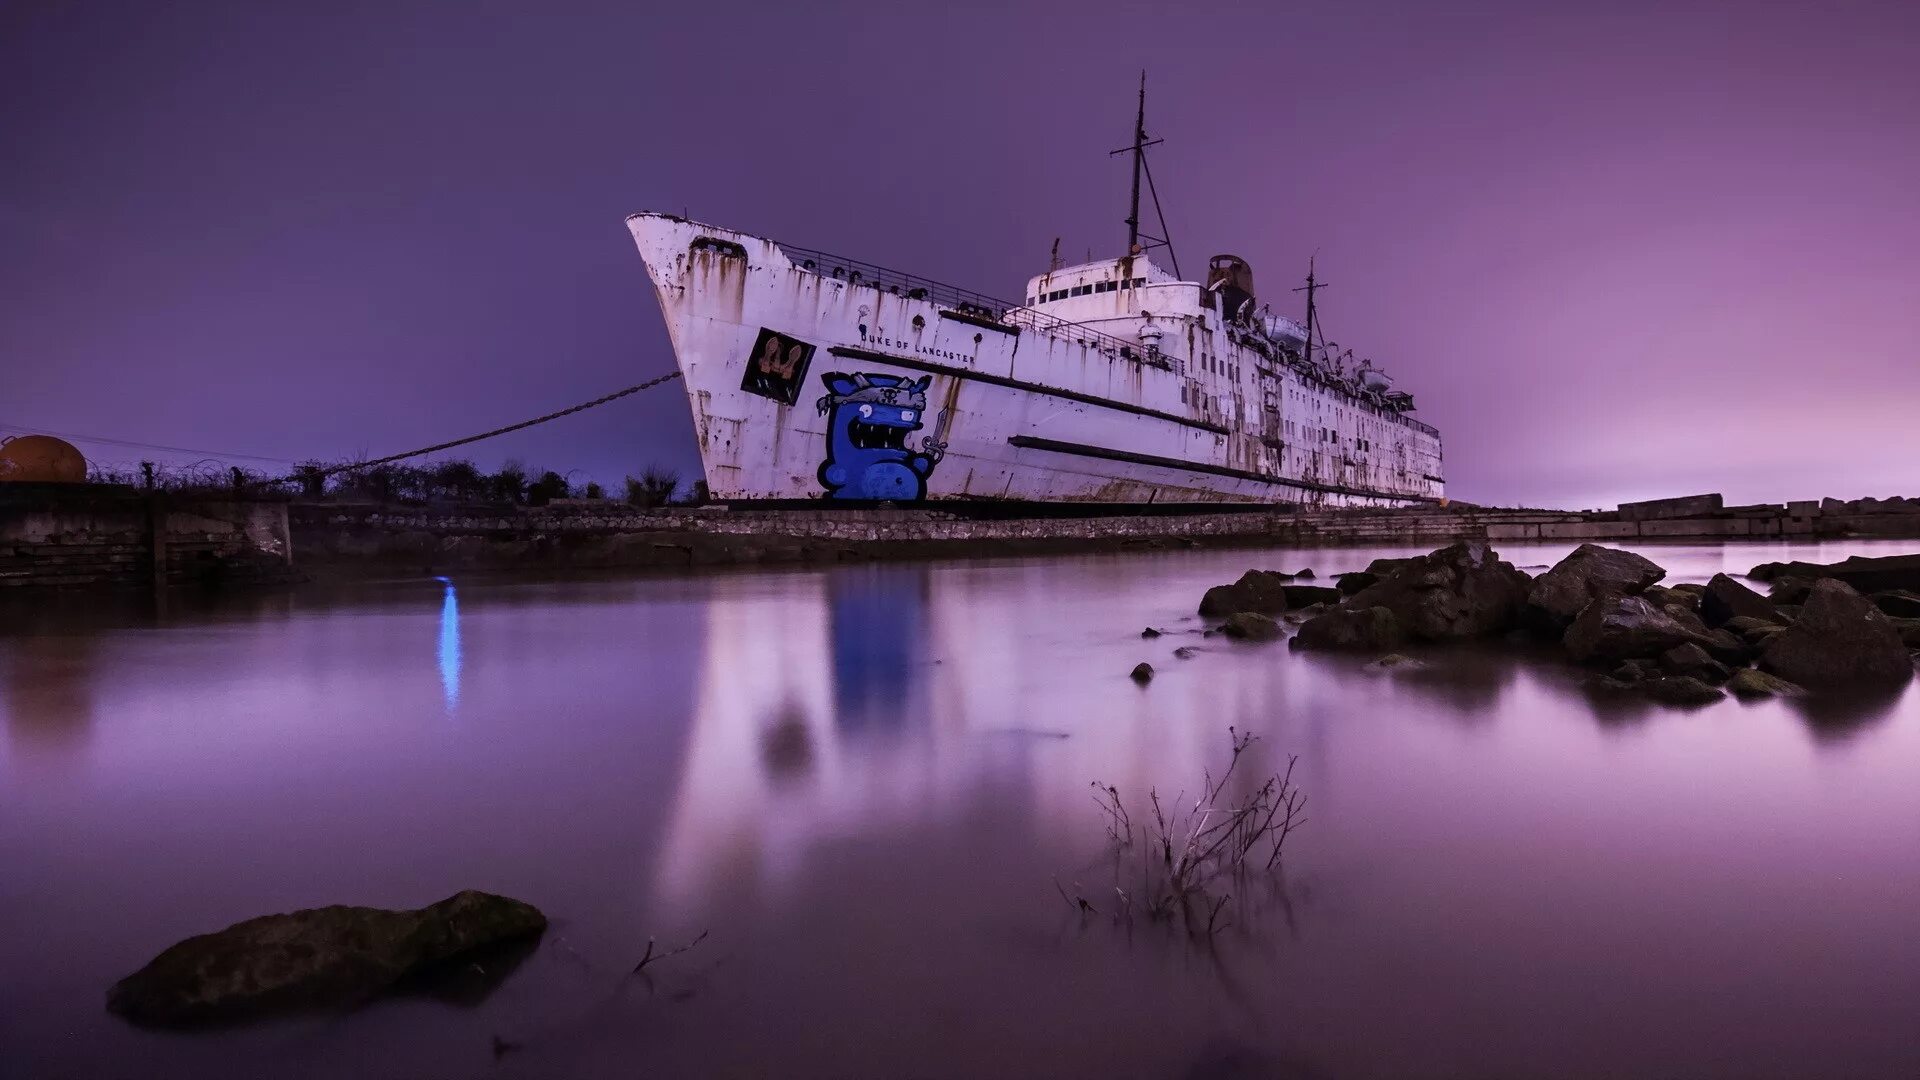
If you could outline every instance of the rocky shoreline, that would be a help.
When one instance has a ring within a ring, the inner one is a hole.
[[[1824,695],[1896,689],[1912,678],[1920,647],[1920,555],[1849,559],[1835,564],[1765,563],[1745,575],[1769,586],[1765,595],[1722,572],[1705,584],[1660,585],[1666,570],[1634,552],[1586,543],[1536,578],[1506,562],[1486,543],[1460,542],[1415,558],[1375,560],[1365,571],[1338,575],[1333,586],[1307,584],[1313,573],[1249,570],[1237,581],[1207,590],[1198,613],[1219,623],[1207,631],[1246,641],[1278,641],[1292,624],[1290,649],[1379,654],[1378,667],[1392,668],[1407,662],[1395,651],[1408,644],[1494,639],[1520,646],[1557,641],[1569,661],[1591,671],[1582,685],[1597,696],[1632,695],[1675,706],[1704,706],[1731,693],[1742,698]]]

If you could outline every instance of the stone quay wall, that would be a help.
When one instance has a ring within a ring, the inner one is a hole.
[[[187,585],[254,585],[290,580],[294,571],[286,502],[151,492],[113,485],[0,483],[0,590],[48,588],[145,588]]]
[[[1473,507],[1012,517],[978,516],[932,508],[848,509],[631,508],[618,504],[576,504],[535,509],[417,509],[335,504],[295,505],[290,519],[304,568],[317,572],[366,570],[565,569],[746,564],[1116,550],[1163,547],[1376,544],[1443,544],[1458,540],[1626,541],[1870,535],[1920,537],[1920,502],[1909,512],[1859,512],[1857,504],[1717,508],[1699,513],[1705,503],[1672,499],[1695,516],[1497,509]]]

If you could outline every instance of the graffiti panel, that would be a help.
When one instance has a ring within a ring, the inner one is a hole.
[[[933,433],[922,438],[918,450],[908,446],[908,435],[925,427],[926,392],[932,377],[914,379],[883,374],[830,372],[821,377],[828,392],[816,402],[820,413],[828,417],[827,456],[818,468],[818,478],[830,499],[912,501],[926,497],[928,477],[946,452],[945,435],[948,414],[943,410]]]
[[[814,346],[763,327],[749,356],[741,385],[742,390],[792,406],[797,402]]]

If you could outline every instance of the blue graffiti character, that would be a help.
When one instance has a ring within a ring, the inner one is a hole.
[[[835,499],[913,501],[926,497],[927,479],[946,451],[946,445],[931,435],[923,440],[918,451],[907,448],[907,435],[923,428],[929,376],[916,380],[881,374],[829,372],[821,376],[829,393],[818,399],[819,412],[829,417],[827,459],[820,464],[817,475],[828,496]]]

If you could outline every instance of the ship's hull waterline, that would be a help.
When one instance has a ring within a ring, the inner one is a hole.
[[[823,260],[760,238],[667,215],[642,213],[627,219],[656,289],[692,409],[709,495],[723,501],[851,500],[904,502],[956,500],[1133,504],[1246,503],[1327,506],[1391,506],[1441,500],[1438,433],[1338,396],[1252,354],[1196,318],[1180,348],[1153,349],[1030,311],[1001,311],[954,298],[951,291]],[[1313,417],[1324,441],[1350,422],[1352,444],[1376,446],[1387,433],[1384,461],[1310,449],[1278,434],[1301,426],[1278,418],[1282,412]],[[1205,366],[1261,385],[1210,386]],[[1264,401],[1267,431],[1245,421]]]

